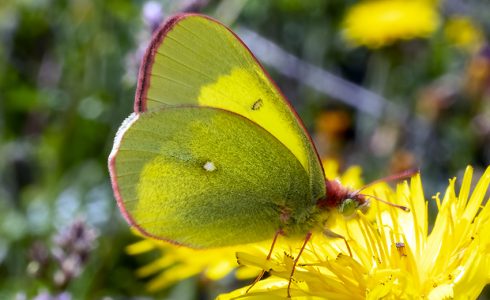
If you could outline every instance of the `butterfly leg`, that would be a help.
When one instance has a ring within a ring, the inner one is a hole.
[[[275,234],[273,239],[272,244],[266,259],[267,261],[270,260],[273,250],[274,247],[276,243],[278,236],[283,233],[282,229],[279,229]],[[247,294],[253,286],[259,281],[260,281],[265,274],[267,272],[264,270],[263,269],[254,281],[248,288],[246,291]]]
[[[348,250],[350,256],[353,257],[353,255],[350,247],[346,239],[343,235],[338,234],[334,232],[329,229],[325,229],[323,232],[325,236],[332,238],[338,238],[343,239],[345,243]]]
[[[289,299],[291,297],[290,292],[291,283],[292,281],[296,266],[299,259],[302,253],[305,248],[307,243],[310,239],[312,235],[311,231],[310,233],[309,231],[306,236],[303,244],[296,258],[293,263],[293,265],[290,276],[289,277],[289,281],[287,289],[287,294]]]

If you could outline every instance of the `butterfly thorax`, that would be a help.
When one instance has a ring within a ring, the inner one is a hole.
[[[328,218],[328,211],[324,210],[320,210],[317,206],[313,205],[305,209],[297,210],[299,209],[294,210],[286,208],[283,208],[280,215],[281,229],[284,235],[291,237],[296,237],[294,236],[303,237],[307,233],[311,231],[317,227],[321,229],[326,222]]]
[[[322,198],[317,201],[317,206],[321,211],[327,210],[336,209],[345,216],[350,216],[358,209],[364,210],[363,209],[368,207],[369,202],[363,194],[360,194],[358,190],[353,190],[348,188],[344,186],[337,180],[326,180],[325,184],[326,186],[326,195]]]

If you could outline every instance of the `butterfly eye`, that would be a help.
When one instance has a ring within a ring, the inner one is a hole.
[[[357,208],[358,210],[359,204],[356,200],[355,200],[351,198],[348,198],[341,202],[341,203],[338,207],[338,211],[345,217],[351,217],[355,212]]]

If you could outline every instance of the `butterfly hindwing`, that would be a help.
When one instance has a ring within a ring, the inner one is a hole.
[[[307,200],[311,198],[308,182],[310,178],[292,152],[271,134],[244,117],[221,109],[202,107],[172,107],[132,115],[124,123],[117,135],[110,161],[111,175],[116,196],[119,204],[129,222],[147,235],[198,248],[223,246],[258,241],[270,238],[281,226],[281,213],[285,211],[307,211],[311,206]]]

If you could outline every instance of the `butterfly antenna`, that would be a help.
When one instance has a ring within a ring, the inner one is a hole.
[[[390,202],[383,200],[377,197],[372,195],[360,194],[361,195],[365,197],[373,198],[374,199],[378,201],[393,207],[401,209],[406,212],[410,212],[410,208],[409,208],[406,206],[400,205]]]
[[[386,177],[379,179],[373,181],[365,185],[356,192],[359,193],[365,189],[381,182],[390,182],[398,180],[407,179],[420,172],[420,170],[418,169],[409,169],[396,174],[390,175]]]

